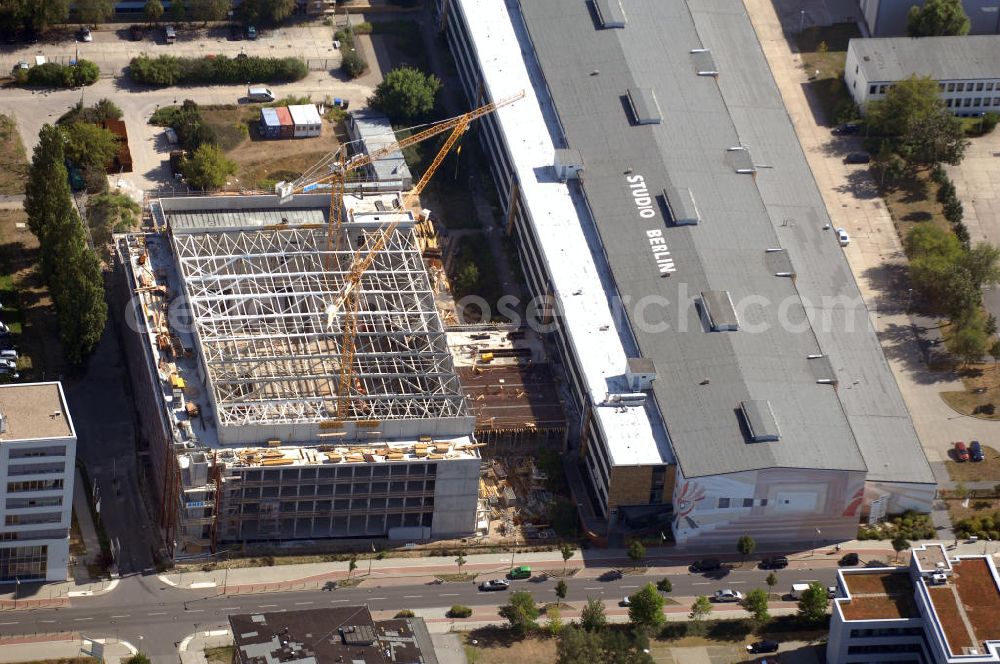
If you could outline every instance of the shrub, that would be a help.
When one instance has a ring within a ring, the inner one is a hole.
[[[453,618],[469,618],[472,614],[472,609],[466,606],[455,604],[446,613],[446,617]]]
[[[353,30],[354,34],[358,34],[367,35],[372,34],[373,30],[373,26],[370,22],[366,21],[353,26]]]
[[[394,616],[395,619],[408,618],[415,617],[415,613],[411,610],[407,609],[404,609],[397,612]]]
[[[946,200],[943,206],[943,213],[946,219],[953,224],[958,224],[963,220],[964,210],[962,203],[956,199],[954,198]]]
[[[74,65],[63,65],[55,63],[46,63],[32,67],[26,70],[19,70],[15,76],[15,83],[32,87],[70,88],[94,84],[100,76],[100,69],[96,64],[90,61],[81,59]]]
[[[942,184],[946,181],[948,181],[948,177],[946,172],[944,168],[941,164],[936,164],[931,168],[930,175],[931,179],[937,183]]]
[[[988,112],[981,118],[982,129],[982,133],[985,134],[991,133],[1000,121],[1000,114],[993,112]]]
[[[294,57],[276,58],[252,57],[237,59],[220,56],[209,58],[183,58],[167,55],[161,55],[153,58],[143,54],[132,59],[129,70],[132,77],[136,82],[157,86],[210,84],[241,84],[250,81],[257,83],[297,82],[308,75],[308,67],[302,59]]]
[[[937,201],[943,205],[949,201],[956,198],[956,190],[954,184],[945,176],[944,180],[940,182],[936,198]]]
[[[356,51],[352,49],[344,51],[342,59],[341,67],[344,73],[351,79],[357,78],[364,74],[368,67],[367,63],[363,57]]]
[[[672,583],[670,579],[665,577],[659,580],[656,585],[657,589],[662,592],[668,593],[672,591]]]

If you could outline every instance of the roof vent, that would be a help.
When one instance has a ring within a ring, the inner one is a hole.
[[[606,29],[611,28],[624,28],[627,20],[622,6],[620,0],[595,0],[594,4],[601,26]]]
[[[838,381],[831,362],[828,356],[823,354],[807,355],[808,362],[817,383],[836,385]]]
[[[749,400],[740,402],[740,410],[749,431],[751,441],[758,442],[778,441],[780,437],[780,432],[772,410],[768,400]]]
[[[769,248],[765,250],[765,263],[768,270],[778,277],[787,277],[794,278],[796,274],[787,251],[780,248]]]
[[[8,426],[7,423],[7,417],[2,413],[0,413],[0,434],[3,434],[7,433]]]
[[[727,162],[737,173],[744,174],[753,174],[757,171],[748,148],[744,146],[735,146],[727,149]]]
[[[652,388],[652,382],[657,378],[654,364],[652,360],[647,358],[633,358],[631,357],[627,359],[626,378],[630,389],[634,392],[640,392],[648,390]]]
[[[650,88],[632,88],[627,91],[628,102],[636,123],[640,125],[657,124],[661,123],[662,118],[659,106],[654,91]]]
[[[703,308],[708,321],[709,327],[712,331],[734,331],[739,329],[737,314],[728,291],[702,291],[701,296]]]
[[[557,177],[561,182],[565,182],[569,179],[578,179],[583,170],[583,162],[579,151],[571,149],[556,149],[554,155],[554,169]]]
[[[663,194],[671,219],[675,225],[697,225],[700,221],[700,214],[695,201],[692,191],[688,188],[679,189],[674,187],[668,187],[663,190]]]
[[[700,76],[708,76],[717,77],[719,73],[715,62],[710,50],[703,48],[698,48],[690,51],[693,58],[697,74]]]

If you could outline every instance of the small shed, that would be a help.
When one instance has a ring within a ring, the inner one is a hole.
[[[263,138],[274,139],[280,137],[281,123],[275,108],[271,108],[265,107],[260,110],[259,129],[259,133]]]
[[[321,133],[321,118],[315,104],[307,104],[305,105],[290,105],[288,109],[294,125],[294,136],[297,138],[304,137],[319,136]]]
[[[280,125],[280,138],[284,139],[293,138],[295,134],[294,129],[294,123],[287,107],[282,106],[275,108]]]

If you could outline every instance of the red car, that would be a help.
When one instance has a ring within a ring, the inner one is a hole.
[[[964,462],[969,460],[969,453],[966,446],[964,442],[959,441],[954,444],[954,450],[957,461]]]

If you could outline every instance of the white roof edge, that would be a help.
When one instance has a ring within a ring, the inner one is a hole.
[[[499,100],[524,90],[525,97],[494,112],[502,139],[507,144],[542,258],[548,268],[566,340],[582,360],[580,368],[592,401],[595,422],[604,434],[614,465],[636,465],[669,463],[661,454],[656,434],[644,407],[600,407],[609,390],[608,381],[624,376],[628,356],[617,331],[597,267],[594,262],[567,185],[555,180],[540,182],[535,171],[546,172],[554,163],[555,147],[549,134],[505,3],[492,0],[457,0],[465,18],[491,99]]]

